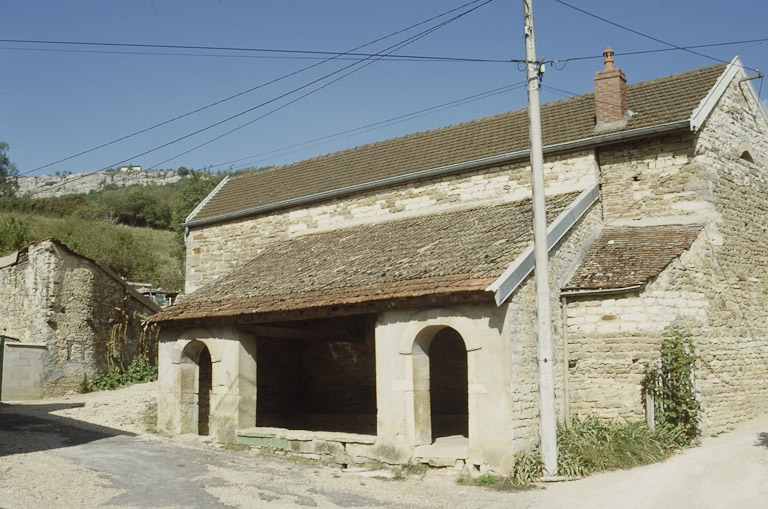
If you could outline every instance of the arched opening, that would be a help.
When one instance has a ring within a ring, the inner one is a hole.
[[[743,151],[741,154],[740,159],[741,159],[754,164],[754,160],[752,156],[749,151]]]
[[[461,334],[451,327],[443,326],[430,326],[423,329],[417,336],[413,346],[414,390],[414,432],[415,445],[427,445],[439,438],[459,435],[469,439],[469,411],[468,362],[466,346]]]
[[[429,348],[430,378],[430,393],[432,432],[433,440],[438,438],[457,435],[468,437],[468,388],[467,355],[463,339],[457,331],[448,327],[439,331],[434,337]]]
[[[210,397],[212,389],[212,363],[210,351],[204,342],[195,340],[186,345],[182,353],[180,365],[180,377],[179,384],[181,395],[181,433],[193,433],[203,435],[208,435],[210,430]]]
[[[210,409],[210,396],[212,388],[212,366],[210,353],[207,347],[204,347],[199,354],[198,365],[199,380],[198,387],[198,435],[209,435]]]

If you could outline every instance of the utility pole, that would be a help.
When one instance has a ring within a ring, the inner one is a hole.
[[[524,14],[530,146],[530,154],[532,177],[534,237],[535,286],[536,292],[538,345],[537,350],[539,396],[539,428],[540,448],[544,465],[545,475],[554,476],[557,472],[557,445],[554,394],[552,332],[549,281],[546,210],[544,187],[543,160],[539,92],[539,80],[543,65],[537,61],[535,44],[532,0],[523,0]]]

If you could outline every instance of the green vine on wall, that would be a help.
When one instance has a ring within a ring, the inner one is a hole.
[[[132,316],[128,309],[128,296],[126,295],[122,306],[115,308],[121,318],[112,327],[109,340],[106,345],[107,374],[94,376],[88,389],[93,390],[113,389],[137,383],[153,381],[157,379],[157,349],[159,329],[155,324],[141,326],[135,354],[128,360],[128,348],[131,342],[131,331],[135,329],[132,325],[137,321],[141,322],[145,317],[135,311]]]
[[[645,402],[650,400],[646,397],[651,395],[656,425],[665,428],[678,428],[690,444],[700,435],[700,414],[701,408],[696,388],[695,380],[697,368],[696,361],[696,349],[691,335],[678,327],[668,327],[664,331],[659,361],[647,364],[642,385]]]

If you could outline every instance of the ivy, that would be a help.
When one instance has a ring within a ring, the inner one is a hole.
[[[701,409],[695,385],[695,379],[697,367],[695,346],[690,334],[677,327],[667,327],[663,335],[660,358],[657,362],[647,363],[642,386],[646,402],[650,399],[646,396],[651,396],[656,424],[665,429],[678,428],[688,443],[693,442],[700,434],[700,413]]]

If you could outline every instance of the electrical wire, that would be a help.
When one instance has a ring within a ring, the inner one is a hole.
[[[222,124],[269,104],[309,87],[369,59],[368,57],[342,68],[310,82],[289,92],[283,94],[237,114],[198,130],[161,145],[108,166],[96,171],[82,174],[77,178],[84,178],[90,175],[104,171],[114,166],[118,166],[134,159],[156,151]],[[364,47],[368,46],[430,22],[465,8],[474,4],[479,4],[449,19],[414,36],[409,37],[404,41],[391,46],[383,51],[393,52],[421,38],[426,36],[448,24],[492,2],[494,0],[474,0],[458,7],[445,12],[413,25],[350,50],[352,52]],[[327,61],[332,61],[338,57],[334,56],[321,62],[313,64],[289,75],[294,75],[305,70],[318,66]],[[135,133],[104,145],[105,146],[120,141],[139,133]],[[160,125],[164,125],[174,120],[171,120],[140,132],[144,132]],[[271,81],[270,83],[284,79],[283,77]],[[98,149],[98,148],[80,153],[79,155]],[[49,191],[58,186],[53,186],[46,189]],[[67,160],[78,156],[76,155],[64,159]],[[195,111],[196,112],[211,106],[210,105]],[[30,173],[36,170],[31,170],[23,174]],[[248,91],[236,95],[238,96],[248,92]],[[214,103],[219,104],[225,100]],[[237,129],[224,134],[229,134]],[[295,100],[287,104],[292,104]],[[262,87],[260,86],[250,90]],[[182,116],[187,116],[190,114],[186,114]],[[381,55],[381,53],[373,55]],[[222,138],[220,136],[215,139]]]
[[[390,54],[432,33],[494,0],[487,0],[481,4],[437,25],[390,47],[375,55],[349,65],[279,97],[280,99],[322,81],[343,71],[348,71],[330,81],[319,85],[315,88],[279,106],[252,120],[169,158],[151,167],[155,168],[177,158],[192,152],[233,133],[285,108],[351,75],[378,61],[380,57]]]
[[[588,11],[570,4],[562,0],[554,0],[558,3],[562,5],[604,22],[640,36],[654,41],[671,47],[675,49],[680,50],[721,63],[728,63],[726,61],[686,48],[677,45],[663,40],[604,18]],[[744,68],[752,71],[759,72],[758,70],[744,66]]]
[[[265,156],[276,154],[286,155],[325,144],[331,140],[345,139],[354,136],[423,116],[428,114],[501,94],[525,86],[525,81],[501,87],[419,110],[362,126],[335,133],[296,144],[225,162],[212,165],[208,168],[217,168],[227,166],[232,170],[245,168],[263,160]],[[232,168],[233,163],[241,163],[246,160],[250,161]],[[155,169],[163,163],[159,163],[149,169]],[[263,158],[257,160],[254,158]]]
[[[108,43],[64,41],[25,40],[15,39],[0,39],[0,43],[10,43],[17,44],[21,43],[55,45],[73,45],[119,47],[155,48],[162,49],[187,49],[252,52],[276,54],[278,55],[246,55],[197,53],[122,51],[77,50],[38,48],[6,48],[0,47],[0,50],[13,51],[36,51],[131,55],[174,56],[208,57],[246,58],[269,59],[302,59],[325,60],[330,57],[337,57],[343,59],[359,59],[356,57],[375,57],[376,53],[344,52],[256,48],[243,48],[171,45],[128,43]],[[423,55],[388,55],[381,60],[392,60],[424,62],[424,61],[449,62],[505,63],[514,62],[513,60],[469,58],[463,57],[446,57]]]
[[[473,1],[422,21],[364,44],[356,47],[345,53],[339,53],[322,61],[302,68],[261,84],[239,93],[227,97],[170,119],[121,137],[111,141],[30,170],[21,173],[18,175],[26,175],[98,150],[158,128],[234,99],[294,76],[336,59],[341,55],[345,55],[395,36],[445,16],[482,0],[473,0]]]

